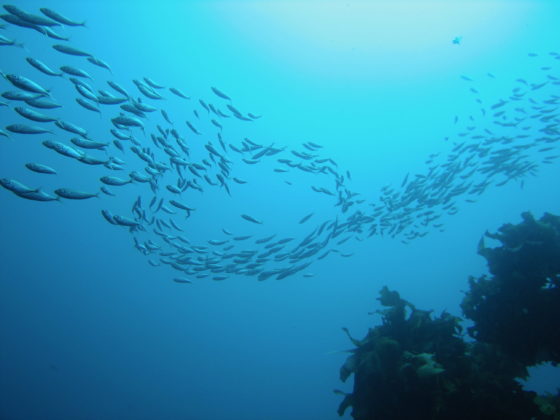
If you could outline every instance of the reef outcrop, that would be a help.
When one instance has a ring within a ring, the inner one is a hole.
[[[519,380],[528,378],[527,368],[543,362],[559,363],[560,357],[560,218],[549,214],[536,221],[529,213],[522,213],[523,222],[517,225],[505,224],[496,234],[485,233],[486,237],[499,241],[501,245],[494,248],[487,247],[483,238],[479,244],[478,253],[487,259],[490,275],[469,279],[469,288],[461,305],[464,316],[473,323],[464,332],[462,318],[444,312],[438,315],[419,309],[401,297],[399,293],[383,286],[378,299],[383,308],[375,312],[381,315],[381,324],[371,328],[362,340],[355,339],[345,330],[355,347],[340,370],[340,379],[345,382],[352,374],[354,379],[353,391],[345,396],[338,410],[341,416],[350,406],[354,420],[441,419],[560,419],[560,393],[543,395],[524,390]]]

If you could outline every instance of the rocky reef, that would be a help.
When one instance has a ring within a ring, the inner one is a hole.
[[[449,419],[560,419],[560,393],[541,395],[523,389],[518,380],[528,378],[527,368],[543,362],[558,363],[560,356],[560,218],[546,213],[538,222],[528,213],[522,213],[523,222],[517,225],[505,224],[496,234],[485,233],[486,237],[499,241],[501,245],[494,248],[487,248],[482,238],[477,251],[487,260],[490,275],[469,279],[469,288],[461,305],[464,317],[473,323],[463,332],[463,319],[445,312],[439,315],[418,308],[384,286],[378,299],[383,308],[377,311],[381,316],[381,324],[371,328],[364,339],[355,339],[345,330],[355,347],[340,370],[340,378],[344,382],[353,374],[354,384],[352,393],[346,394],[338,410],[341,416],[349,407],[354,420],[403,419],[430,420]]]

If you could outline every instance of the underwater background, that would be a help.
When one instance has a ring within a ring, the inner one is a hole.
[[[25,46],[0,46],[0,71],[25,76],[44,86],[62,107],[41,111],[85,127],[93,140],[111,142],[111,119],[119,114],[118,105],[100,105],[101,114],[80,108],[74,100],[79,96],[66,77],[45,76],[29,65],[25,57],[40,59],[55,69],[68,63],[87,70],[96,89],[108,89],[106,81],[112,79],[140,98],[132,80],[147,77],[167,87],[172,85],[192,98],[187,100],[166,93],[163,101],[142,100],[165,110],[193,150],[222,134],[225,144],[239,144],[246,137],[256,144],[287,149],[256,164],[241,161],[233,150],[218,150],[232,160],[231,173],[248,183],[229,183],[231,194],[219,187],[184,191],[179,198],[196,209],[190,217],[176,217],[185,237],[197,245],[228,239],[226,231],[258,238],[274,235],[300,242],[325,221],[347,221],[357,210],[366,214],[381,203],[385,185],[399,192],[410,178],[427,173],[432,153],[444,162],[458,144],[474,140],[466,132],[500,132],[497,104],[519,86],[530,85],[541,98],[560,96],[560,63],[558,55],[560,5],[552,1],[313,2],[125,1],[23,1],[13,4],[34,14],[45,6],[75,20],[86,20],[86,26],[55,29],[72,45],[108,62],[112,71],[91,65],[82,57],[61,54],[50,46],[62,43],[31,29],[7,24],[0,34]],[[438,227],[428,226],[422,236],[395,235],[382,229],[346,232],[335,240],[351,237],[323,259],[314,258],[310,266],[285,278],[260,281],[255,275],[229,274],[225,280],[185,275],[164,262],[155,267],[159,254],[138,252],[128,228],[107,223],[100,210],[126,215],[139,195],[145,208],[154,194],[148,185],[134,182],[92,199],[43,202],[23,199],[3,188],[0,194],[0,419],[336,419],[340,398],[332,389],[352,390],[352,383],[340,383],[339,370],[352,344],[340,328],[347,327],[355,337],[362,337],[380,317],[367,314],[379,308],[377,293],[385,284],[419,307],[458,315],[468,277],[487,273],[486,261],[475,252],[484,231],[495,231],[504,223],[519,223],[521,212],[560,214],[558,161],[545,157],[558,154],[556,142],[526,150],[535,168],[498,187],[501,177],[477,196],[457,196],[454,214],[439,210]],[[3,100],[8,106],[0,107],[1,128],[9,135],[0,137],[0,175],[49,192],[61,187],[99,192],[99,176],[123,174],[60,156],[40,143],[47,139],[68,143],[73,136],[51,124],[31,123],[53,131],[42,135],[11,134],[3,127],[28,122],[11,109],[19,103]],[[334,187],[323,173],[300,171],[275,172],[277,158],[284,158],[307,141],[322,146],[319,157],[336,161],[336,172],[360,202],[343,211],[335,196],[315,191],[311,186]],[[228,101],[215,95],[212,86],[227,94],[236,108],[262,118],[222,118],[223,129],[213,126],[198,99],[219,104],[225,111]],[[526,387],[538,391],[554,391],[560,380],[559,371],[547,367],[535,369]],[[149,134],[166,121],[156,112],[147,119],[145,131],[130,129],[142,146],[155,149]],[[126,162],[126,171],[141,170],[143,162],[128,149],[123,152],[112,146],[96,156],[114,155]],[[36,174],[23,165],[35,161],[57,168],[57,175]],[[509,107],[535,113],[529,94]],[[542,126],[534,122],[523,132],[537,138]],[[476,171],[461,181],[482,182],[485,176]],[[174,198],[161,184],[157,197]],[[15,90],[8,80],[1,80],[1,91]],[[188,129],[185,120],[199,126],[201,136]],[[239,217],[243,214],[259,219],[261,225]],[[173,282],[177,278],[188,278],[191,284]],[[148,230],[150,241],[163,242]]]

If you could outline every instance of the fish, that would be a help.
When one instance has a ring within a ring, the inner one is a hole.
[[[52,45],[52,48],[62,53],[69,55],[86,57],[90,57],[92,55],[91,54],[71,46],[66,44],[54,44],[56,45]]]
[[[17,106],[18,107],[14,107],[14,110],[23,117],[33,121],[40,122],[52,122],[57,120],[57,118],[46,115],[38,112],[30,108]]]
[[[133,82],[141,93],[150,99],[159,100],[163,99],[163,97],[157,93],[150,87],[137,80],[133,80]]]
[[[110,96],[105,96],[101,95],[96,98],[96,102],[106,105],[116,105],[121,104],[127,101],[127,98],[123,98]]]
[[[38,163],[31,162],[25,164],[25,167],[34,172],[40,173],[43,174],[57,174],[56,170],[46,165],[45,165]]]
[[[13,133],[22,134],[44,134],[48,133],[53,134],[53,132],[49,130],[44,129],[40,127],[25,125],[27,124],[12,124],[5,127],[7,130]]]
[[[49,96],[49,91],[42,87],[37,83],[25,77],[12,74],[2,74],[11,84],[20,89],[24,90],[28,92],[34,93],[45,96]]]
[[[175,94],[175,95],[184,99],[190,99],[190,97],[189,97],[183,93],[179,90],[173,87],[170,87],[169,89],[171,93]]]
[[[77,138],[75,137],[70,140],[75,146],[86,149],[94,149],[105,150],[109,144],[110,143],[104,142],[99,142],[82,138]]]
[[[41,16],[28,13],[12,5],[3,5],[3,8],[11,14],[16,16],[25,21],[31,24],[39,26],[60,26],[60,23],[47,18]]]
[[[79,105],[88,110],[102,114],[101,113],[101,112],[99,108],[98,108],[93,104],[81,98],[75,98],[75,100]]]
[[[116,196],[116,195],[110,192],[106,187],[102,186],[100,189],[103,193],[109,196],[114,196],[112,197]]]
[[[42,97],[42,95],[33,94],[28,92],[16,91],[5,91],[0,95],[4,98],[13,101],[27,101],[33,99],[37,99]]]
[[[116,223],[113,216],[109,210],[104,209],[100,211],[105,220],[111,224],[115,225]]]
[[[39,190],[35,192],[23,193],[25,194],[16,193],[18,196],[26,199],[31,200],[43,202],[56,201],[60,201],[60,197],[56,196],[54,196],[41,190]]]
[[[90,193],[72,189],[68,188],[59,188],[54,191],[59,197],[68,199],[77,200],[89,199],[90,198],[99,197],[99,193]]]
[[[46,97],[28,97],[30,98],[23,100],[27,103],[26,104],[36,108],[45,109],[51,109],[63,107],[59,104]]]
[[[242,213],[241,217],[246,220],[253,223],[258,224],[263,224],[263,222],[256,219],[249,215],[243,214]]]
[[[81,69],[71,66],[70,66],[65,65],[60,67],[60,71],[61,70],[65,73],[74,76],[81,77],[91,79],[93,78],[85,71]]]
[[[90,63],[102,68],[106,69],[110,72],[112,73],[112,71],[110,67],[106,62],[101,59],[90,55],[90,56],[87,57],[87,61],[91,62]]]
[[[45,26],[41,28],[43,29],[43,30],[48,37],[53,39],[65,41],[69,41],[70,38],[69,37],[65,37],[61,35],[56,32],[50,27]]]
[[[81,22],[73,21],[66,17],[51,9],[47,8],[40,8],[40,10],[44,15],[57,22],[68,26],[86,26],[86,25],[85,21]]]
[[[143,77],[144,81],[152,88],[158,89],[162,89],[165,87],[155,82],[149,78],[147,77]]]
[[[8,38],[0,34],[0,46],[14,46],[22,48],[25,48],[23,43],[20,43],[13,39]]]
[[[41,61],[31,57],[27,57],[26,60],[29,64],[44,74],[51,76],[55,76],[59,77],[63,76],[63,73],[57,72],[51,69],[51,68]]]
[[[302,218],[298,223],[301,224],[305,223],[308,220],[315,214],[313,213],[311,213],[307,215]]]
[[[144,125],[141,121],[136,118],[127,116],[123,114],[120,115],[111,119],[112,123],[118,128],[125,127],[138,127],[144,129]]]
[[[101,182],[107,185],[114,186],[122,186],[130,183],[133,181],[130,179],[126,179],[128,180],[123,179],[113,176],[104,176],[100,178]]]
[[[231,100],[231,98],[223,92],[218,89],[214,87],[211,87],[212,92],[219,97],[223,99],[230,100]]]
[[[18,181],[14,179],[6,178],[0,178],[0,185],[6,189],[14,193],[19,194],[24,194],[38,192],[39,189],[29,187]]]
[[[41,26],[31,23],[15,15],[11,14],[4,14],[0,16],[0,18],[9,23],[13,25],[19,26],[25,28],[29,28],[34,30],[44,35],[47,35],[45,28]]]
[[[198,135],[202,134],[188,121],[186,121],[187,126],[196,134]]]
[[[82,137],[87,139],[88,138],[86,130],[70,122],[58,119],[55,123],[56,126],[63,130],[82,136]]]
[[[187,212],[187,217],[189,217],[192,211],[196,210],[193,208],[191,208],[175,200],[169,200],[169,203],[175,207],[182,210],[186,210]]]
[[[118,225],[130,227],[134,229],[136,229],[141,228],[141,224],[129,218],[118,215],[113,215],[113,219]]]
[[[111,81],[107,81],[107,84],[112,88],[127,98],[129,97],[129,95],[125,89],[115,82]]]
[[[80,160],[84,155],[84,153],[67,145],[66,144],[50,140],[46,140],[42,142],[44,146],[64,156]]]
[[[193,282],[185,278],[173,278],[173,281],[177,283],[186,284],[190,284]]]

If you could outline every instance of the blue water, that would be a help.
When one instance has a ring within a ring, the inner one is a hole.
[[[145,185],[136,183],[111,189],[117,197],[44,203],[21,199],[3,188],[0,192],[0,419],[279,419],[335,419],[340,398],[332,389],[352,390],[352,382],[339,383],[338,372],[352,345],[340,328],[346,327],[359,338],[380,319],[367,313],[377,309],[376,293],[385,284],[419,307],[458,314],[468,276],[486,274],[485,260],[476,254],[477,242],[486,230],[494,231],[504,223],[518,223],[522,211],[560,213],[558,195],[559,163],[542,164],[542,155],[532,150],[539,173],[499,187],[491,186],[471,204],[460,200],[458,214],[441,216],[444,230],[430,228],[426,236],[403,243],[404,237],[358,234],[338,248],[350,258],[333,253],[293,276],[259,282],[254,276],[231,275],[227,280],[193,279],[193,284],[177,284],[171,280],[182,275],[168,266],[152,267],[134,247],[129,230],[105,222],[100,209],[126,215],[139,194],[145,207],[153,195]],[[58,42],[31,30],[11,26],[0,33],[25,44],[25,48],[0,47],[0,70],[31,78],[47,88],[63,108],[43,111],[85,127],[94,140],[110,141],[110,119],[119,113],[116,105],[102,106],[102,116],[80,108],[73,100],[78,96],[68,80],[44,76],[25,62],[25,56],[37,57],[55,68],[66,63],[88,70],[97,89],[109,89],[104,81],[113,80],[140,97],[131,80],[147,76],[164,85],[178,88],[193,98],[189,102],[168,94],[162,104],[144,100],[167,110],[181,134],[198,150],[210,136],[215,146],[217,129],[211,126],[197,99],[226,106],[209,88],[214,85],[231,97],[236,108],[263,117],[251,122],[222,119],[224,141],[236,144],[246,137],[259,144],[298,150],[308,140],[323,146],[321,157],[335,159],[349,189],[360,193],[364,203],[343,214],[334,197],[312,191],[310,185],[333,187],[327,176],[294,171],[274,173],[276,155],[257,165],[245,165],[232,151],[232,175],[249,181],[244,185],[231,183],[231,198],[223,188],[206,188],[203,194],[189,190],[180,199],[196,208],[191,219],[177,218],[193,244],[227,238],[222,229],[245,235],[303,238],[324,221],[344,218],[379,203],[380,189],[387,184],[398,190],[405,175],[426,173],[428,155],[438,152],[444,162],[468,125],[496,130],[489,110],[485,118],[474,98],[481,98],[486,108],[511,94],[519,78],[541,84],[549,73],[560,78],[560,61],[547,53],[558,50],[560,5],[550,1],[516,2],[241,2],[53,1],[49,4],[25,0],[16,5],[36,14],[44,5],[76,20],[86,19],[87,27],[54,29],[72,38],[70,43],[108,62],[113,74],[78,57],[63,55],[50,47]],[[49,191],[65,187],[97,192],[101,175],[123,175],[68,159],[40,145],[47,138],[68,143],[73,136],[49,124],[55,134],[0,137],[0,174]],[[560,376],[549,368],[530,380],[533,390],[554,390]],[[57,176],[35,174],[23,167],[30,160],[56,167]],[[107,153],[127,161],[127,171],[143,167],[129,149],[123,154],[112,146]],[[26,122],[10,106],[0,108],[1,126]],[[560,86],[548,83],[539,95],[560,95]],[[155,113],[149,117],[149,133],[165,121]],[[148,136],[133,128],[134,135],[147,147],[155,148]],[[196,137],[183,122],[188,119],[205,133]],[[246,213],[264,221],[258,226],[239,218]],[[315,215],[303,225],[297,222],[311,211]],[[191,110],[196,108],[206,120],[198,122]],[[1,80],[1,91],[16,89]],[[523,99],[518,105],[529,110],[531,103]]]

